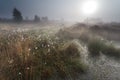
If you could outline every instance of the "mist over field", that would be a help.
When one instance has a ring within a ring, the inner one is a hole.
[[[43,0],[37,1],[38,0],[32,1],[33,0],[28,1],[20,0],[16,1],[14,0],[8,1],[10,0],[1,0],[0,3],[0,80],[120,80],[120,29],[119,6],[120,2],[118,1],[111,0],[111,2],[107,0],[106,1],[100,0],[77,0],[73,1],[71,0],[67,1],[61,0],[41,1]]]
[[[119,24],[104,23],[102,24],[91,24],[79,23],[68,25],[68,23],[60,24],[62,23],[0,23],[0,75],[0,79],[3,80],[14,80],[12,79],[19,80],[45,80],[54,79],[54,80],[58,79],[73,80],[73,79],[78,80],[92,80],[96,79],[109,80],[119,79],[119,69],[120,71],[119,65],[120,67],[119,60],[120,56],[119,35]]]

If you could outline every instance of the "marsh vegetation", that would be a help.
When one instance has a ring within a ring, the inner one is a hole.
[[[86,80],[101,79],[100,76],[102,73],[104,73],[104,75],[102,75],[103,79],[101,80],[108,80],[108,78],[104,78],[105,77],[113,74],[111,73],[115,71],[110,68],[114,66],[114,68],[120,70],[120,68],[115,66],[113,65],[117,63],[119,67],[119,62],[120,54],[120,49],[115,45],[107,38],[106,38],[99,33],[94,31],[96,29],[100,30],[99,27],[93,26],[91,28],[85,27],[80,26],[79,24],[75,25],[73,25],[70,27],[62,27],[54,25],[50,25],[30,24],[17,24],[19,25],[14,24],[10,24],[8,25],[4,23],[0,25],[0,80],[57,80],[55,79],[62,80]],[[106,72],[95,72],[100,70]],[[108,73],[109,68],[112,71]],[[106,30],[106,33],[109,32],[109,30]],[[118,80],[120,77],[118,76],[117,76]],[[110,79],[114,79],[114,77]],[[113,36],[108,36],[111,37]]]

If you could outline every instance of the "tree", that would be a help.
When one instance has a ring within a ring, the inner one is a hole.
[[[39,22],[40,21],[40,17],[36,15],[35,14],[34,19],[35,22]]]
[[[13,20],[17,22],[21,22],[23,19],[21,12],[15,8],[13,10]]]

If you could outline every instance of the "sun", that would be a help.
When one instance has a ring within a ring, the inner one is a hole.
[[[91,0],[88,1],[83,3],[82,8],[83,13],[88,15],[92,14],[96,12],[98,8],[98,3],[95,1],[89,1]]]

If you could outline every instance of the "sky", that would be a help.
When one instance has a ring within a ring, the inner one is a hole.
[[[93,0],[97,2],[99,7],[98,7],[97,11],[93,14],[88,16],[88,15],[83,14],[82,9],[81,11],[82,4],[89,0],[0,0],[0,17],[5,18],[12,18],[12,12],[14,7],[15,9],[15,7],[19,10],[20,10],[22,14],[25,17],[23,18],[28,17],[31,19],[35,16],[33,15],[37,15],[41,17],[44,16],[48,16],[48,18],[52,20],[56,19],[57,20],[62,19],[70,21],[81,21],[87,18],[87,17],[94,18],[100,18],[104,21],[115,21],[120,22],[120,0]]]

